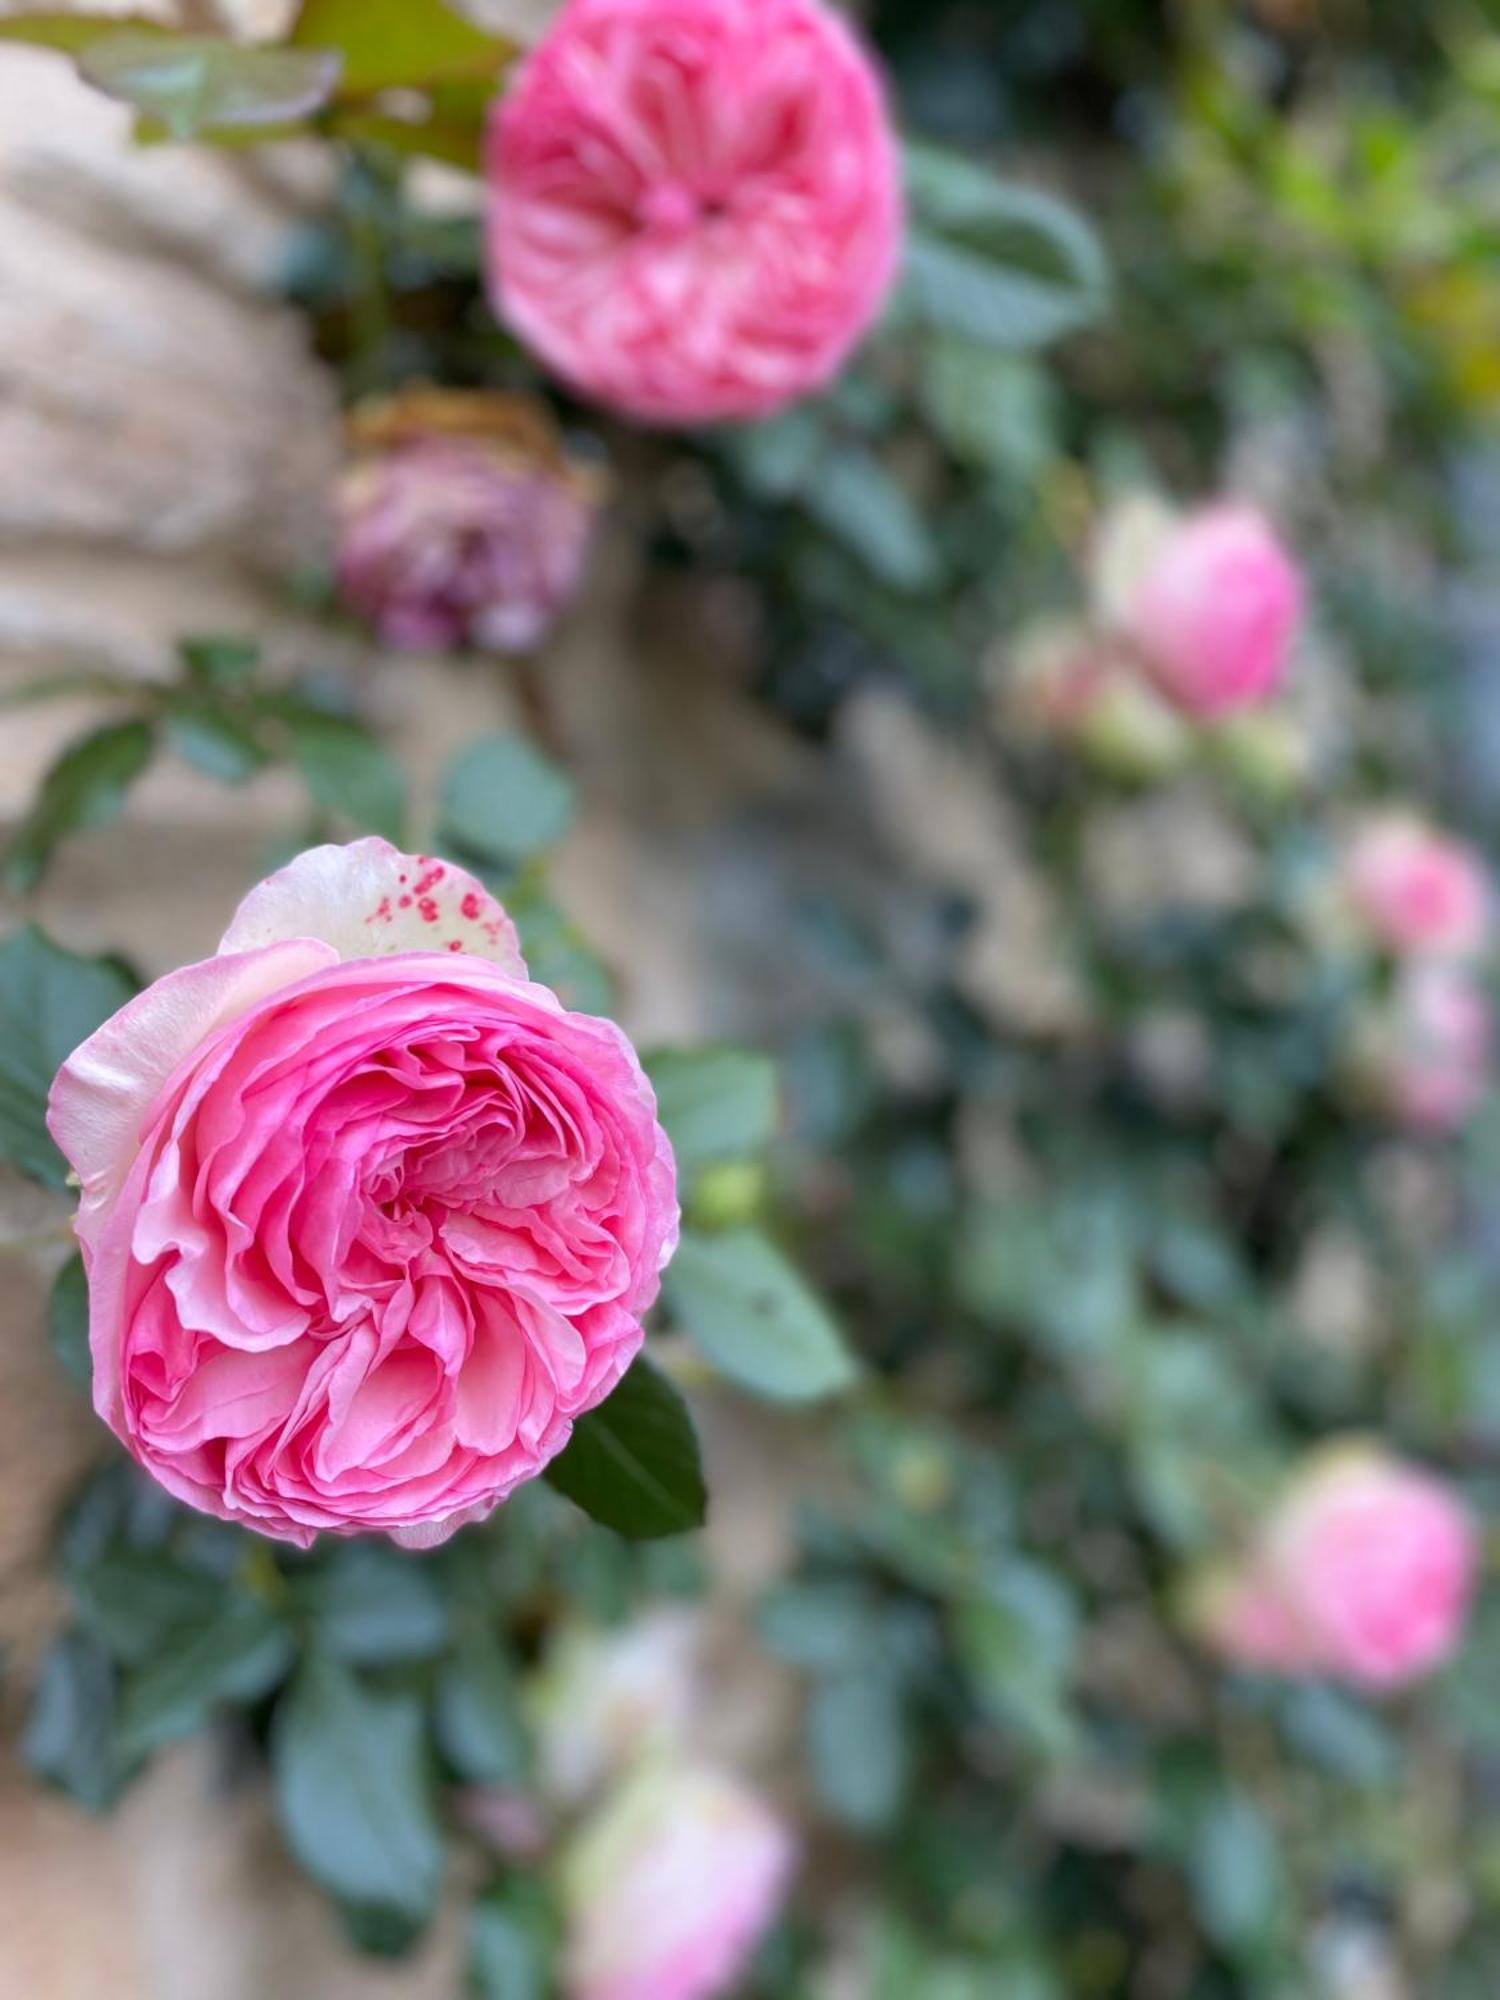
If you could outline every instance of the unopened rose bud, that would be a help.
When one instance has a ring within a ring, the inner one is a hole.
[[[1414,814],[1394,810],[1368,819],[1357,831],[1349,845],[1342,873],[1344,892],[1356,918],[1379,945],[1398,955],[1472,956],[1484,946],[1490,922],[1490,888],[1482,861],[1468,845],[1429,826]]]
[[[339,491],[338,582],[343,601],[390,647],[403,650],[475,649],[505,654],[525,653],[540,646],[581,587],[601,492],[596,475],[569,460],[539,406],[508,397],[416,390],[357,412],[350,428],[355,455]]]
[[[1444,1663],[1460,1642],[1474,1587],[1478,1544],[1469,1514],[1451,1490],[1432,1475],[1394,1459],[1376,1444],[1345,1442],[1325,1448],[1309,1459],[1262,1523],[1248,1553],[1236,1566],[1207,1582],[1199,1591],[1194,1616],[1201,1632],[1224,1656],[1240,1664],[1289,1675],[1332,1677],[1375,1692],[1412,1682]]]
[[[1414,961],[1400,974],[1388,1004],[1365,1027],[1356,1054],[1356,1068],[1366,1087],[1397,1120],[1416,1133],[1434,1135],[1455,1131],[1471,1116],[1488,1090],[1494,1038],[1493,1014],[1484,990],[1466,967],[1441,960]]]
[[[697,1620],[687,1611],[663,1608],[614,1629],[566,1628],[554,1641],[534,1686],[533,1710],[540,1777],[546,1793],[566,1803],[577,1803],[645,1753],[679,1751],[697,1711],[701,1634]]]

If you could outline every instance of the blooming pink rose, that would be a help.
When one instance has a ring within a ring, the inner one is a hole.
[[[1300,574],[1263,517],[1250,506],[1224,502],[1191,513],[1164,531],[1132,584],[1122,609],[1124,629],[1162,690],[1194,717],[1211,719],[1261,703],[1275,693],[1284,679],[1292,643],[1303,615],[1304,592]]]
[[[1400,1121],[1418,1133],[1441,1134],[1455,1130],[1471,1116],[1488,1089],[1494,1037],[1493,1017],[1486,994],[1464,967],[1432,960],[1413,963],[1397,982],[1392,1008],[1375,1036],[1374,1063],[1377,1086]]]
[[[497,309],[556,372],[586,393],[645,420],[675,425],[759,417],[829,381],[881,308],[897,268],[903,215],[898,160],[876,71],[849,28],[822,0],[572,0],[516,74],[493,119],[488,157],[490,256]]]
[[[1394,812],[1369,820],[1354,839],[1347,857],[1345,880],[1350,903],[1380,943],[1397,954],[1471,955],[1482,947],[1488,927],[1490,898],[1485,869],[1473,850],[1404,813]]]
[[[1293,1675],[1328,1675],[1378,1691],[1408,1683],[1442,1664],[1460,1640],[1474,1586],[1478,1548],[1469,1515],[1450,1490],[1431,1475],[1398,1462],[1373,1445],[1346,1443],[1325,1448],[1307,1464],[1265,1522],[1245,1563],[1209,1589],[1200,1608],[1206,1632],[1227,1656],[1247,1665]]]
[[[611,1023],[566,1012],[550,990],[528,982],[512,922],[471,876],[367,840],[309,851],[249,895],[212,960],[169,974],[133,1000],[68,1059],[53,1086],[48,1125],[83,1183],[77,1229],[88,1270],[95,1407],[135,1456],[171,1494],[197,1508],[306,1546],[318,1532],[384,1531],[425,1546],[489,1511],[566,1445],[574,1419],[609,1395],[634,1356],[678,1227],[673,1163],[649,1087],[625,1038]]]
[[[794,1845],[786,1828],[763,1801],[734,1778],[708,1767],[646,1767],[627,1780],[586,1827],[564,1864],[563,1889],[569,1920],[563,1987],[570,2000],[712,2000],[728,1991],[781,1906],[794,1857]]]

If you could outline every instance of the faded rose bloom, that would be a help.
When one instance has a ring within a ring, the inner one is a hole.
[[[1198,1606],[1199,1626],[1222,1653],[1241,1664],[1290,1675],[1327,1675],[1375,1692],[1402,1686],[1441,1665],[1459,1644],[1478,1567],[1476,1536],[1468,1513],[1452,1491],[1430,1474],[1397,1461],[1376,1445],[1346,1442],[1324,1448],[1310,1459],[1266,1518],[1244,1563],[1203,1590]]]
[[[1136,537],[1123,566],[1118,549],[1105,559],[1107,590],[1120,631],[1135,646],[1142,663],[1166,696],[1199,720],[1213,720],[1267,701],[1281,687],[1304,610],[1304,587],[1298,569],[1260,512],[1244,503],[1222,502],[1173,518],[1158,510],[1153,525],[1139,509],[1131,528]]]
[[[1488,1090],[1494,1039],[1493,1015],[1487,996],[1466,967],[1434,959],[1411,963],[1399,977],[1389,1006],[1373,1025],[1362,1052],[1364,1068],[1378,1095],[1401,1122],[1417,1133],[1438,1135],[1458,1129],[1472,1114]]]
[[[1413,815],[1395,811],[1369,819],[1351,841],[1343,870],[1345,892],[1356,915],[1383,946],[1399,955],[1433,954],[1460,957],[1476,954],[1485,942],[1490,917],[1490,891],[1483,863],[1469,846],[1432,828]]]
[[[709,1767],[666,1766],[642,1769],[626,1781],[584,1829],[564,1863],[562,1885],[569,1924],[562,1984],[570,2000],[713,2000],[729,1991],[781,1906],[794,1858],[793,1838],[768,1805],[738,1780]]]
[[[828,383],[879,311],[896,273],[902,226],[901,172],[877,72],[849,25],[822,0],[572,0],[518,71],[495,111],[489,146],[489,252],[496,309],[559,375],[587,394],[648,422],[683,425],[759,417]]]
[[[351,426],[356,455],[340,486],[337,570],[341,597],[388,647],[405,650],[477,649],[507,654],[536,650],[580,591],[601,496],[597,478],[567,458],[538,408],[509,398],[422,390],[357,412]]]
[[[658,1609],[610,1631],[572,1626],[558,1635],[532,1688],[541,1784],[549,1794],[574,1805],[644,1755],[678,1750],[688,1735],[699,1705],[699,1675],[702,1635],[699,1621],[685,1609]]]
[[[550,990],[528,981],[511,921],[475,880],[450,865],[367,840],[307,852],[248,896],[213,959],[167,975],[129,1003],[68,1059],[52,1088],[48,1125],[83,1183],[77,1230],[87,1268],[97,1411],[159,1484],[190,1506],[305,1546],[320,1532],[383,1531],[425,1547],[487,1512],[564,1447],[575,1418],[607,1397],[633,1359],[678,1227],[673,1160],[632,1048],[613,1024],[566,1011]]]

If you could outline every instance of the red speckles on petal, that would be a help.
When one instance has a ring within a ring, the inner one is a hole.
[[[403,910],[412,908],[413,898],[409,893],[400,897],[398,907]]]
[[[393,920],[393,913],[391,897],[385,896],[381,901],[367,921],[372,924],[379,922],[390,924]]]
[[[439,912],[436,900],[431,895],[423,895],[417,903],[418,913],[424,922],[434,925],[439,919]]]
[[[447,950],[451,953],[461,952],[464,948],[463,941],[456,938],[448,941]]]
[[[470,891],[463,898],[460,906],[461,914],[467,921],[479,921],[482,911],[482,902],[478,893]]]
[[[441,863],[425,866],[426,858],[422,857],[425,870],[414,886],[414,893],[418,898],[429,897],[434,888],[443,881],[446,874],[446,867]]]

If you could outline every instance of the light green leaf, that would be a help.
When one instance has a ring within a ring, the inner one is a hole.
[[[206,776],[226,785],[241,785],[266,764],[268,756],[251,727],[237,717],[204,705],[185,703],[172,711],[167,722],[168,740],[177,753]]]
[[[551,1971],[557,1957],[556,1924],[539,1884],[517,1875],[475,1902],[470,1921],[469,1978],[478,2000],[546,2000],[553,1989]]]
[[[0,944],[0,1153],[29,1177],[61,1188],[67,1180],[67,1166],[44,1126],[48,1091],[60,1065],[90,1034],[132,997],[136,987],[123,970],[111,961],[82,959],[57,948],[37,927],[27,925]]]
[[[1222,1947],[1242,1950],[1262,1940],[1273,1923],[1282,1889],[1281,1869],[1275,1836],[1257,1805],[1241,1792],[1226,1790],[1213,1801],[1196,1828],[1189,1855],[1189,1867],[1199,1914],[1209,1936]]]
[[[908,1779],[910,1760],[909,1726],[899,1686],[876,1661],[819,1682],[810,1696],[806,1721],[809,1761],[820,1798],[841,1821],[866,1832],[890,1825],[898,1813]]]
[[[291,753],[316,803],[357,831],[379,834],[399,845],[403,839],[406,814],[406,789],[401,767],[388,749],[363,725],[352,718],[331,714],[301,703],[281,701],[269,705],[288,732]]]
[[[753,1230],[736,1230],[708,1236],[686,1231],[664,1281],[665,1300],[674,1319],[722,1374],[756,1393],[782,1402],[811,1402],[840,1392],[855,1380],[857,1367],[826,1307],[775,1247]]]
[[[56,847],[69,836],[113,822],[123,809],[129,789],[149,765],[154,747],[154,732],[146,722],[135,720],[106,726],[68,745],[47,773],[31,809],[14,837],[6,862],[5,876],[11,887],[25,894],[40,881]]]
[[[407,1693],[376,1694],[338,1662],[316,1656],[308,1660],[274,1714],[271,1736],[271,1756],[279,1815],[291,1851],[308,1874],[362,1918],[414,1928],[426,1923],[436,1904],[444,1860],[443,1838],[433,1804],[419,1698]]]
[[[440,805],[439,845],[451,844],[493,866],[516,867],[554,844],[567,829],[574,812],[575,790],[564,772],[521,736],[496,734],[474,741],[452,763],[445,774]]]
[[[662,1049],[646,1057],[644,1066],[656,1092],[658,1116],[671,1141],[680,1172],[757,1153],[767,1147],[777,1127],[778,1083],[775,1062],[760,1053],[728,1046]]]
[[[547,1467],[547,1481],[597,1521],[629,1539],[651,1539],[687,1532],[703,1524],[706,1499],[697,1440],[689,1413],[676,1389],[643,1358],[638,1358],[608,1400],[578,1420],[568,1447]]]
[[[29,13],[9,14],[0,19],[0,40],[20,42],[76,55],[98,41],[118,38],[123,33],[169,41],[174,38],[174,30],[144,16],[111,14],[107,15],[43,10]]]
[[[342,59],[341,97],[362,96],[397,86],[416,90],[443,80],[475,76],[494,77],[518,51],[514,44],[484,32],[443,0],[304,0],[289,40],[300,51],[335,50]]]
[[[491,1631],[477,1627],[466,1632],[440,1669],[434,1691],[433,1725],[439,1747],[456,1772],[469,1783],[511,1788],[525,1783],[528,1766],[528,1742],[520,1708],[515,1676],[510,1660]]]
[[[852,445],[828,450],[803,489],[803,501],[811,515],[881,582],[897,590],[915,592],[932,588],[940,578],[942,566],[938,548],[927,524],[902,485],[875,454]]]
[[[267,47],[202,36],[163,37],[130,31],[91,41],[76,57],[83,78],[106,94],[130,104],[180,141],[215,128],[233,129],[284,126],[310,115],[328,101],[338,80],[341,58],[334,52]]]

